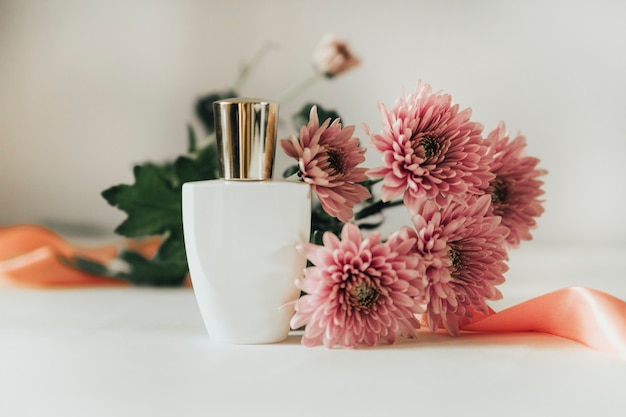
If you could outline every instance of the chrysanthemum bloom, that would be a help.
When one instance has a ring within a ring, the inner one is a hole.
[[[329,231],[323,235],[324,245],[305,244],[299,248],[315,266],[307,267],[303,280],[297,281],[297,286],[306,293],[295,302],[295,314],[291,321],[292,329],[306,325],[302,341],[305,346],[324,345],[329,348],[335,346],[354,347],[361,344],[374,345],[383,340],[393,344],[399,336],[413,337],[419,325],[415,315],[423,312],[423,290],[426,283],[421,259],[414,251],[415,239],[407,237],[405,231],[399,231],[383,243],[379,233],[373,233],[363,238],[357,225],[346,223],[342,229],[341,240]]]
[[[435,330],[442,324],[451,335],[459,335],[459,327],[470,319],[473,311],[488,313],[487,300],[495,300],[501,298],[501,293],[495,286],[504,282],[503,273],[509,268],[504,261],[508,260],[505,242],[507,229],[500,224],[500,218],[488,214],[490,203],[490,196],[484,195],[479,197],[469,196],[466,204],[454,201],[444,208],[440,208],[431,200],[422,200],[417,208],[417,214],[411,218],[417,234],[417,252],[421,254],[426,265],[427,287],[427,304],[425,317],[431,330]]]
[[[341,41],[331,34],[327,34],[322,39],[314,51],[313,59],[315,66],[319,72],[330,78],[341,74],[355,67],[360,64],[360,60],[352,52],[347,42]]]
[[[440,206],[444,206],[450,197],[468,192],[482,195],[493,175],[489,170],[489,160],[481,135],[483,125],[470,121],[471,109],[459,110],[459,106],[452,103],[451,96],[440,92],[433,93],[430,86],[419,81],[415,92],[409,95],[405,93],[395,104],[391,111],[386,109],[384,105],[379,105],[383,118],[383,128],[381,133],[373,135],[365,125],[365,129],[372,139],[371,144],[383,154],[384,166],[368,171],[369,176],[384,178],[381,193],[382,201],[390,201],[404,193],[404,203],[411,212],[415,212],[418,202],[426,198],[433,198]]]
[[[536,228],[536,220],[544,211],[542,201],[537,198],[545,193],[541,188],[543,181],[537,178],[546,174],[547,170],[536,168],[540,160],[526,155],[526,138],[519,134],[510,142],[507,129],[502,121],[488,136],[485,142],[494,158],[491,164],[491,169],[495,176],[490,182],[487,191],[491,196],[493,214],[502,217],[502,224],[509,229],[507,243],[512,247],[518,247],[521,240],[529,240],[533,238],[529,230]]]
[[[312,106],[310,113],[308,125],[301,128],[299,141],[293,134],[289,139],[282,139],[280,144],[287,155],[298,160],[299,175],[304,182],[309,183],[319,199],[323,209],[329,214],[337,218],[343,222],[347,222],[353,215],[353,206],[357,204],[371,196],[368,190],[359,183],[367,180],[366,169],[357,167],[360,163],[364,162],[366,149],[359,146],[359,139],[353,136],[355,126],[342,127],[339,119],[335,119],[332,124],[328,118],[320,127],[316,106]]]

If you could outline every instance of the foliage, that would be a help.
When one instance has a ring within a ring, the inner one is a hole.
[[[215,129],[212,102],[237,95],[235,91],[227,90],[220,93],[212,93],[198,99],[195,105],[196,115],[209,139],[200,147],[193,126],[188,126],[188,152],[169,162],[159,164],[148,162],[137,165],[133,169],[134,183],[114,185],[101,193],[108,204],[125,212],[128,217],[114,230],[117,234],[129,238],[142,238],[159,235],[163,240],[156,253],[151,259],[135,251],[122,250],[112,267],[82,257],[69,261],[76,267],[92,274],[119,278],[140,285],[168,286],[182,284],[188,272],[184,243],[182,220],[182,186],[184,182],[218,179],[218,166],[216,144],[214,139]],[[312,209],[312,228],[311,241],[320,242],[324,231],[340,234],[343,223],[325,212],[317,202]],[[292,118],[295,127],[306,125],[311,108],[316,103],[307,103]],[[333,110],[328,110],[317,105],[320,118],[338,118],[339,114]],[[284,172],[285,178],[298,170],[295,165]],[[377,222],[363,227],[375,227],[381,223]],[[368,182],[367,187],[371,189],[372,183]]]

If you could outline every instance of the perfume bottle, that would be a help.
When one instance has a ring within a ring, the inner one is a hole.
[[[190,274],[198,306],[210,337],[213,341],[237,344],[273,343],[287,339],[293,308],[287,304],[300,296],[294,280],[301,276],[306,265],[306,259],[295,247],[309,240],[311,213],[311,191],[307,184],[283,180],[272,180],[278,119],[278,104],[259,99],[235,98],[214,102],[214,108],[220,179],[184,183],[183,188],[183,223],[185,244]]]

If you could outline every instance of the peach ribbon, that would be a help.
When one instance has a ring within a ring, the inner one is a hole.
[[[495,333],[532,331],[550,334],[570,339],[607,353],[626,359],[626,302],[610,295],[593,289],[581,287],[568,287],[529,300],[500,311],[485,315],[476,315],[472,322],[462,327],[464,331]],[[105,263],[115,257],[119,248],[115,245],[92,248],[79,247],[71,244],[48,229],[34,225],[21,225],[8,228],[0,228],[0,284],[4,278],[6,284],[48,288],[74,286],[96,286],[127,285],[124,281],[88,274],[69,267],[60,261],[60,257],[79,256]],[[146,242],[126,242],[125,247],[138,251],[148,258],[158,249],[159,240],[151,240]]]
[[[563,288],[526,301],[489,315],[478,317],[468,325],[463,326],[462,330],[487,333],[508,332],[539,332],[562,337],[579,342],[597,350],[626,359],[626,302],[603,292],[594,289],[576,286]]]
[[[46,228],[35,225],[26,224],[5,228],[0,228],[0,285],[13,285],[46,288],[55,287],[128,285],[124,280],[93,275],[72,268],[61,262],[60,258],[69,258],[77,256],[103,263],[107,262],[115,258],[119,249],[119,245],[108,245],[94,248],[77,246],[71,244],[57,234]],[[137,251],[148,257],[153,255],[160,244],[156,239],[139,242],[132,241],[126,242],[122,247]]]

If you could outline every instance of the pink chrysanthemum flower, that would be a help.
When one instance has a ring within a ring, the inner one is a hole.
[[[340,120],[336,118],[332,123],[328,118],[320,127],[316,105],[311,108],[308,125],[301,128],[299,141],[293,134],[289,139],[282,139],[280,144],[287,155],[298,160],[299,174],[304,182],[311,184],[313,190],[319,199],[324,211],[346,223],[353,215],[353,206],[357,204],[371,196],[368,190],[359,183],[367,180],[366,169],[358,167],[365,159],[366,148],[359,146],[359,139],[353,136],[355,126],[342,127]]]
[[[415,239],[408,237],[404,229],[392,235],[385,243],[381,242],[380,233],[373,233],[362,239],[359,227],[348,222],[343,227],[340,239],[329,231],[323,235],[324,246],[306,244],[299,247],[314,265],[306,269],[304,279],[297,281],[297,286],[306,293],[295,302],[295,314],[291,321],[292,328],[306,326],[302,340],[303,345],[312,346],[322,344],[329,348],[338,345],[347,347],[378,344],[381,339],[393,344],[399,336],[413,337],[419,325],[415,315],[423,312],[423,290],[426,283],[421,259],[414,251]]]
[[[390,201],[404,193],[404,203],[411,212],[415,212],[418,202],[426,198],[433,198],[441,206],[446,204],[450,197],[468,192],[481,195],[493,175],[489,170],[489,160],[486,148],[482,143],[482,125],[471,121],[471,109],[459,110],[459,106],[452,104],[451,96],[440,92],[433,93],[430,86],[419,81],[415,92],[409,95],[405,94],[395,102],[393,110],[387,110],[383,104],[379,105],[383,118],[383,128],[381,134],[372,134],[366,125],[365,129],[372,139],[371,144],[383,154],[384,166],[368,171],[369,176],[384,178],[381,193],[382,201]]]
[[[454,201],[444,208],[440,208],[431,200],[422,200],[418,206],[417,214],[411,218],[417,234],[417,252],[422,255],[426,268],[426,275],[428,279],[427,294],[427,304],[425,317],[431,330],[435,330],[442,324],[451,335],[459,335],[459,327],[470,319],[473,311],[488,313],[487,300],[495,300],[501,298],[501,294],[495,286],[504,282],[503,274],[508,268],[505,262],[508,258],[504,240],[507,234],[507,229],[501,225],[499,217],[488,215],[490,204],[490,196],[484,195],[477,198],[470,195],[466,203]]]
[[[529,240],[533,238],[529,230],[536,228],[536,220],[544,211],[542,201],[537,198],[545,193],[541,188],[544,182],[537,178],[546,174],[546,170],[537,168],[540,159],[526,156],[526,138],[519,134],[510,142],[507,129],[502,121],[488,136],[485,142],[494,158],[491,164],[491,169],[495,176],[490,182],[487,191],[492,196],[492,208],[493,214],[502,217],[502,224],[510,230],[506,242],[512,247],[518,247],[521,240]]]

